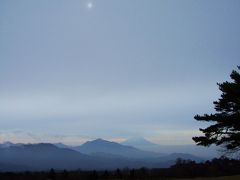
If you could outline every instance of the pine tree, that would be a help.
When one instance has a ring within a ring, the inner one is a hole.
[[[226,151],[231,153],[240,152],[240,75],[238,71],[233,70],[230,76],[233,81],[229,82],[227,81],[222,83],[218,83],[219,88],[222,92],[221,96],[217,101],[213,102],[215,106],[216,113],[212,114],[196,115],[194,118],[199,121],[206,121],[211,123],[212,125],[204,129],[200,128],[204,135],[197,137],[193,137],[193,139],[197,145],[208,146],[214,144],[218,146],[223,146]],[[240,70],[240,66],[238,66],[239,71]]]

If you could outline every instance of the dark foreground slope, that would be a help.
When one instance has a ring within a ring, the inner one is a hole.
[[[0,179],[9,180],[44,180],[48,179],[55,180],[104,180],[108,179],[117,180],[125,180],[129,179],[142,180],[178,179],[179,178],[184,179],[202,177],[198,179],[208,180],[210,176],[212,180],[237,180],[240,176],[233,176],[239,174],[240,165],[240,161],[235,160],[223,159],[216,159],[203,163],[196,163],[192,161],[178,161],[178,163],[168,168],[149,169],[145,168],[135,169],[126,169],[128,168],[121,169],[111,170],[95,171],[85,171],[81,170],[73,171],[66,171],[68,170],[59,171],[52,169],[48,171],[38,172],[1,173],[0,174]],[[215,178],[219,176],[221,178]]]

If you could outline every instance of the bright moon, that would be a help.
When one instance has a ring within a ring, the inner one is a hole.
[[[93,5],[92,2],[88,2],[90,3],[87,3],[87,8],[90,9],[94,6]]]

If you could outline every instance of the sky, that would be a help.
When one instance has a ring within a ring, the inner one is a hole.
[[[232,70],[236,68],[240,61],[240,0],[234,0],[127,0],[40,0],[0,0],[0,142],[8,141],[29,143],[42,142],[63,142],[67,144],[79,144],[89,139],[102,138],[118,142],[133,137],[144,137],[156,143],[163,144],[193,144],[192,136],[200,135],[198,129],[207,125],[196,121],[193,115],[214,112],[213,102],[219,98],[220,92],[216,83],[230,80],[229,76]]]

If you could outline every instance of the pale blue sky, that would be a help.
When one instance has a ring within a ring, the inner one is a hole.
[[[43,141],[53,137],[65,137],[66,143],[89,138],[122,139],[137,136],[143,136],[156,142],[165,144],[192,143],[191,138],[203,124],[194,121],[193,116],[198,113],[212,112],[213,108],[212,102],[220,96],[216,82],[229,81],[229,74],[240,63],[240,0],[91,0],[20,0],[0,0],[0,141],[9,140],[20,137],[19,132],[22,138],[15,141],[27,141],[28,135],[42,137]],[[91,9],[86,5],[90,2],[94,5]]]

